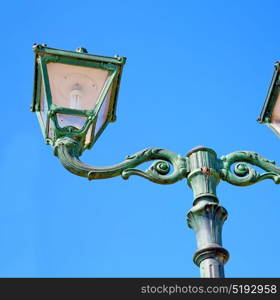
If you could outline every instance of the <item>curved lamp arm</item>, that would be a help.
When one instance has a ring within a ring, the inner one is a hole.
[[[171,184],[176,182],[187,176],[188,170],[187,159],[170,151],[157,148],[148,148],[126,157],[124,161],[118,164],[107,167],[95,167],[87,165],[80,161],[79,157],[80,149],[80,144],[71,138],[62,138],[56,142],[54,149],[55,155],[57,155],[64,167],[69,171],[77,175],[88,178],[89,180],[110,178],[121,175],[124,179],[128,179],[132,175],[138,175],[156,183],[163,184]],[[145,172],[134,168],[139,165],[150,160],[157,160]],[[170,175],[170,164],[173,168],[173,171]]]
[[[189,174],[192,173],[192,159],[189,157],[183,157],[170,151],[158,148],[147,148],[125,158],[126,159],[118,164],[107,167],[96,167],[87,165],[80,161],[79,157],[81,150],[79,142],[71,138],[66,137],[57,140],[54,150],[55,154],[60,160],[64,167],[69,171],[77,175],[88,178],[89,180],[110,178],[121,175],[124,179],[128,179],[132,175],[136,175],[141,176],[153,182],[161,184],[172,184],[184,178],[188,178]],[[248,151],[237,151],[221,157],[221,159],[216,158],[214,163],[217,173],[221,179],[231,184],[239,186],[247,186],[266,179],[272,179],[276,184],[280,184],[280,168],[275,166],[275,162],[267,159],[254,152]],[[144,171],[134,168],[143,163],[152,160],[157,160],[146,170]],[[249,164],[254,165],[268,172],[262,174],[253,169]],[[205,167],[202,163],[200,167],[202,171]],[[171,165],[173,168],[172,173],[171,171]]]

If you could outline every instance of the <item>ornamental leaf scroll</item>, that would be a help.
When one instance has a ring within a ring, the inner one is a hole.
[[[133,155],[127,156],[125,160],[115,165],[104,167],[95,167],[84,164],[79,158],[79,145],[72,139],[64,138],[59,141],[56,146],[55,151],[56,154],[65,168],[71,172],[77,175],[88,178],[89,180],[110,178],[121,175],[124,179],[128,179],[132,175],[137,175],[145,178],[153,182],[161,184],[172,184],[186,177],[188,172],[187,159],[170,151],[157,148],[148,148],[138,152]],[[144,171],[134,168],[141,164],[152,160],[156,161],[146,170]],[[170,175],[171,166],[174,168]]]
[[[249,151],[241,151],[235,152],[221,157],[221,162],[220,175],[222,179],[234,185],[241,186],[248,186],[266,179],[272,179],[276,184],[280,184],[280,168],[275,165],[275,161],[268,160],[255,152]],[[256,166],[268,172],[261,173],[257,172],[251,165]],[[235,163],[239,163],[234,166],[233,171],[231,169]]]

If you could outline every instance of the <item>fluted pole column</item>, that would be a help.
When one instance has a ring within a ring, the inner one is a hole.
[[[219,205],[218,199],[216,195],[216,187],[220,180],[218,169],[219,161],[215,152],[211,149],[202,146],[192,149],[187,155],[189,161],[190,171],[188,178],[188,185],[192,188],[194,195],[194,200],[192,209],[188,212],[187,219],[188,226],[195,231],[197,243],[197,250],[194,255],[194,262],[200,269],[201,277],[212,278],[224,278],[224,265],[227,261],[229,257],[228,251],[222,247],[222,227],[227,217],[227,213],[226,209]]]

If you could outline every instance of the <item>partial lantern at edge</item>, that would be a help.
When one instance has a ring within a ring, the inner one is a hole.
[[[268,125],[277,136],[280,137],[280,63],[276,62],[274,66],[275,66],[275,70],[269,87],[267,96],[264,104],[259,119],[258,117],[258,122],[264,124]]]

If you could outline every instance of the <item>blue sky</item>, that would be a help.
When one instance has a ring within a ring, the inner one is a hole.
[[[126,156],[147,147],[160,147],[183,155],[195,146],[204,145],[214,149],[219,157],[237,150],[252,150],[280,164],[280,141],[267,127],[256,122],[264,101],[272,74],[274,62],[280,59],[279,22],[279,1],[206,1],[146,1],[47,1],[4,1],[1,20],[1,73],[2,117],[0,229],[0,277],[199,277],[199,270],[191,260],[196,248],[194,233],[186,226],[186,215],[192,204],[192,192],[184,180],[169,186],[158,185],[136,176],[127,181],[117,178],[89,182],[66,171],[53,154],[51,147],[44,144],[36,116],[29,111],[32,96],[34,55],[31,47],[33,43],[45,43],[50,47],[73,50],[80,46],[86,47],[90,53],[112,56],[118,54],[128,58],[123,75],[117,111],[117,122],[110,124],[93,148],[83,154],[82,159],[89,164],[100,166],[115,164]],[[280,262],[277,249],[280,245],[278,236],[280,201],[280,186],[268,180],[249,187],[236,187],[222,181],[217,189],[220,202],[230,213],[223,230],[223,245],[232,255],[225,267],[226,277],[279,277]]]

